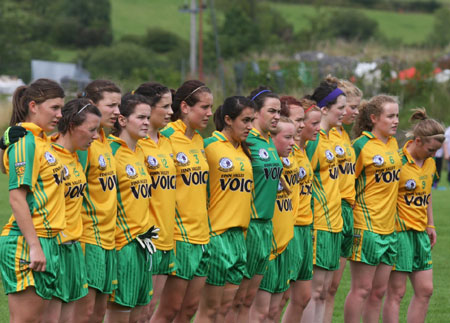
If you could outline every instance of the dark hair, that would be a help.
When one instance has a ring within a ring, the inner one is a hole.
[[[266,98],[273,98],[280,99],[278,95],[271,90],[270,88],[263,86],[259,86],[258,88],[252,91],[248,97],[249,99],[255,103],[255,107],[256,111],[260,111],[261,109],[264,105]]]
[[[78,94],[78,98],[87,98],[91,100],[95,104],[96,104],[105,97],[102,96],[104,92],[119,93],[120,95],[121,91],[120,88],[112,82],[108,80],[94,80],[86,86],[84,92]]]
[[[226,127],[225,118],[228,115],[234,121],[242,112],[246,108],[256,109],[253,102],[247,98],[242,96],[233,96],[225,99],[223,105],[219,106],[215,112],[213,117],[216,128],[218,131],[222,131]],[[241,144],[244,152],[249,158],[251,161],[251,154],[249,150],[248,145],[245,141],[242,141]]]
[[[394,97],[389,95],[384,94],[380,94],[371,98],[369,101],[365,101],[361,102],[359,109],[359,113],[356,119],[352,130],[355,136],[355,137],[359,137],[363,131],[372,131],[374,126],[372,122],[371,115],[380,116],[386,103],[394,103],[398,104],[398,100]]]
[[[93,114],[101,118],[101,112],[96,106],[92,104],[91,100],[84,98],[78,98],[70,101],[66,103],[62,109],[62,116],[58,123],[58,130],[61,134],[65,134],[69,131],[82,124],[86,119],[89,113]]]
[[[12,103],[13,107],[10,122],[11,126],[24,121],[28,115],[29,109],[29,103],[33,101],[37,104],[41,104],[47,100],[57,98],[64,98],[65,96],[64,91],[60,85],[53,80],[41,78],[26,86],[21,86],[16,89],[13,95],[13,101]]]
[[[185,82],[178,88],[173,97],[172,110],[173,110],[172,121],[175,121],[179,119],[181,115],[181,104],[184,100],[188,106],[194,106],[199,100],[199,94],[204,93],[211,93],[211,91],[203,82],[196,80],[189,80]]]
[[[313,100],[319,103],[325,98],[333,91],[337,88],[338,88],[338,84],[337,83],[332,81],[331,77],[327,77],[325,80],[320,83],[318,87],[314,90],[313,94],[309,97],[307,98]],[[336,99],[330,101],[325,105],[328,109],[329,108],[337,102],[337,96]],[[345,96],[345,92],[344,94],[340,94]]]
[[[153,82],[148,82],[141,84],[134,92],[134,94],[139,94],[144,96],[147,97],[148,101],[152,108],[156,104],[160,101],[162,96],[167,93],[171,93],[171,91],[165,86],[159,83]]]
[[[128,117],[132,114],[133,114],[136,106],[142,103],[150,105],[146,97],[142,95],[136,94],[126,93],[121,99],[121,103],[119,108],[121,116]],[[122,128],[119,123],[119,120],[116,120],[116,121],[113,128],[111,132],[113,135],[118,136],[122,133]]]
[[[282,96],[281,98],[280,96],[281,108],[280,115],[282,116],[289,117],[290,115],[290,105],[296,105],[302,107],[302,106],[301,102],[294,97],[292,96]]]

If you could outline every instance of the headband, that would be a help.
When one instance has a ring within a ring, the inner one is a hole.
[[[200,89],[202,88],[206,88],[206,86],[204,85],[202,85],[193,90],[190,94],[185,97],[182,101],[186,101],[189,97]]]
[[[321,108],[327,105],[331,102],[335,100],[336,98],[344,93],[341,89],[337,88],[336,88],[317,104],[319,108],[320,107]]]
[[[87,107],[91,105],[89,102],[88,104],[87,104],[80,109],[77,113],[78,114],[79,114]]]
[[[307,113],[312,109],[318,106],[316,105],[312,104],[314,105],[312,105],[305,110],[305,115]]]
[[[267,92],[271,92],[272,91],[265,89],[267,90],[263,90],[259,92],[254,96],[251,98],[251,101],[254,101],[256,97],[257,98],[260,94]]]

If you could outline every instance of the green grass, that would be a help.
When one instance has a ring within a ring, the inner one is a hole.
[[[148,28],[159,28],[173,32],[181,37],[185,39],[189,39],[190,14],[178,11],[184,4],[185,0],[173,0],[169,1],[165,0],[111,0],[112,9],[111,13],[111,17],[114,39],[120,39],[120,37],[127,34],[144,35]]]
[[[433,190],[434,217],[438,235],[437,243],[433,250],[434,280],[434,294],[431,300],[427,318],[427,323],[433,323],[450,322],[450,309],[448,305],[450,302],[450,279],[450,266],[448,266],[448,249],[450,245],[450,219],[447,214],[450,214],[450,204],[447,202],[450,194],[450,188],[446,179],[446,173],[442,173],[441,185],[447,190]],[[348,264],[336,297],[335,308],[333,322],[343,322],[343,308],[346,295],[350,287],[350,273]],[[0,190],[5,193],[0,195],[0,224],[3,226],[7,221],[11,213],[8,201],[7,186],[7,176],[0,173]],[[6,296],[0,290],[0,323],[6,322],[9,315]],[[400,310],[400,322],[406,322],[406,315],[407,309],[412,293],[412,287],[409,285]]]
[[[179,12],[179,8],[186,2],[182,0],[174,0],[170,1],[162,0],[111,0],[112,8],[111,16],[114,38],[117,39],[126,34],[132,34],[141,35],[145,34],[146,30],[151,27],[156,27],[171,31],[185,39],[189,39],[189,34],[190,14]],[[429,33],[432,29],[434,18],[432,14],[412,13],[399,13],[387,11],[359,9],[353,9],[361,11],[378,22],[380,30],[388,39],[399,39],[400,43],[409,44],[415,44],[424,41]],[[308,27],[308,23],[307,16],[314,16],[316,11],[315,7],[310,5],[306,5],[275,3],[270,3],[271,7],[279,11],[293,26],[295,31],[297,32]],[[210,30],[209,17],[209,10],[204,11],[204,25],[205,31]],[[321,10],[325,11],[337,9],[332,7],[323,7]]]
[[[358,9],[351,9],[362,12],[371,18],[378,22],[380,32],[389,39],[400,39],[399,43],[410,44],[416,44],[424,41],[433,28],[434,17],[430,14],[414,13],[400,13],[389,11]],[[309,20],[306,17],[315,17],[317,12],[316,7],[309,5],[286,4],[278,3],[271,6],[280,12],[293,26],[295,31],[297,32],[308,27]],[[322,7],[319,11],[324,12],[338,9],[331,7]]]

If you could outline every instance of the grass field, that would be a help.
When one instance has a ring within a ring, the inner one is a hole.
[[[190,30],[190,14],[179,10],[185,5],[191,2],[184,0],[111,0],[111,17],[114,39],[118,40],[125,35],[144,35],[149,28],[159,28],[173,32],[188,41]],[[369,17],[377,21],[381,32],[387,39],[396,40],[398,44],[409,45],[423,42],[432,29],[434,18],[432,14],[410,13],[400,13],[376,10],[354,9],[363,12]],[[280,12],[293,27],[296,32],[307,28],[308,21],[307,17],[315,16],[316,10],[314,6],[293,4],[271,3],[271,7]],[[71,49],[55,48],[54,51],[60,62],[75,62],[79,51]],[[204,33],[211,31],[210,12],[208,8],[204,13]],[[338,9],[333,7],[322,7],[322,12]],[[218,19],[222,19],[220,13],[217,11]],[[450,0],[442,0],[450,2]]]
[[[162,0],[111,0],[112,6],[112,21],[114,37],[118,39],[125,34],[135,34],[140,35],[144,34],[149,27],[157,27],[171,31],[186,39],[189,37],[189,23],[190,15],[179,11],[180,7],[185,3],[189,3],[189,1],[177,0],[168,1]],[[381,31],[388,39],[400,39],[399,43],[410,44],[422,42],[431,31],[434,19],[431,14],[409,13],[400,13],[376,10],[355,9],[363,12],[378,22]],[[293,25],[296,32],[306,28],[308,21],[305,17],[314,15],[316,8],[310,5],[304,5],[276,3],[270,5],[277,10]],[[209,9],[205,13],[205,22],[209,22]],[[205,31],[208,31],[210,27],[209,23],[204,23]],[[330,7],[324,7],[320,10],[332,10],[337,9]]]
[[[448,216],[450,213],[450,203],[448,203],[450,195],[450,188],[446,180],[446,174],[442,174],[442,186],[447,190],[437,190],[433,191],[434,216],[438,235],[437,243],[433,250],[434,276],[434,281],[435,291],[430,303],[429,312],[426,322],[435,323],[450,322],[450,292],[450,280],[447,278],[450,277],[449,254],[448,249],[450,245],[450,219]],[[337,294],[334,313],[333,322],[343,322],[343,306],[346,295],[350,287],[350,277],[348,264],[342,282]],[[8,187],[6,175],[0,173],[0,191],[4,192],[0,197],[0,223],[2,227],[7,221],[10,215],[10,209],[8,199],[7,187]],[[7,322],[9,316],[8,312],[7,299],[2,290],[0,292],[0,323]],[[400,322],[406,322],[406,313],[408,304],[412,294],[412,287],[408,286],[407,293],[401,307],[400,318]]]

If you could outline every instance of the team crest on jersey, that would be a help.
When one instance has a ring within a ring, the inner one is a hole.
[[[186,154],[182,152],[180,152],[176,154],[176,159],[178,166],[186,166],[190,163],[188,158]]]
[[[159,168],[159,164],[157,159],[156,158],[152,156],[148,156],[147,159],[147,164],[150,169],[155,169]]]
[[[325,156],[328,162],[332,162],[334,159],[334,155],[330,150],[326,150],[325,152]]]
[[[259,152],[259,157],[263,160],[268,160],[269,158],[269,154],[266,149],[262,148],[260,148],[258,154]]]
[[[307,174],[305,169],[302,167],[300,167],[299,172],[299,176],[300,180],[304,179],[305,178]]]
[[[335,152],[337,157],[340,158],[344,157],[345,156],[345,152],[344,148],[340,147],[342,146],[337,145],[335,148]]]
[[[233,170],[234,168],[234,166],[231,160],[231,159],[224,157],[225,158],[221,158],[219,162],[219,170],[224,172],[228,172]]]
[[[67,180],[70,178],[70,175],[68,167],[65,165],[64,166],[63,172],[64,176],[64,179]]]
[[[380,155],[375,155],[373,158],[373,164],[374,162],[375,166],[380,167],[384,165],[385,163],[384,158]]]
[[[44,156],[47,161],[49,165],[55,165],[56,163],[56,158],[49,152],[45,152]]]
[[[25,171],[26,162],[17,162],[19,163],[15,163],[15,169],[17,176],[21,176],[24,175]]]
[[[411,191],[412,191],[416,188],[416,184],[415,180],[411,179],[406,181],[405,186],[406,190]]]
[[[288,159],[290,158],[284,157],[283,156],[282,161],[283,163],[286,168],[290,168],[291,164],[290,160]]]
[[[131,178],[135,178],[137,177],[137,173],[135,169],[132,165],[128,164],[129,165],[126,165],[125,169],[128,177]]]
[[[100,155],[98,160],[99,164],[99,167],[97,167],[101,170],[105,170],[107,166],[106,161],[103,155]]]

